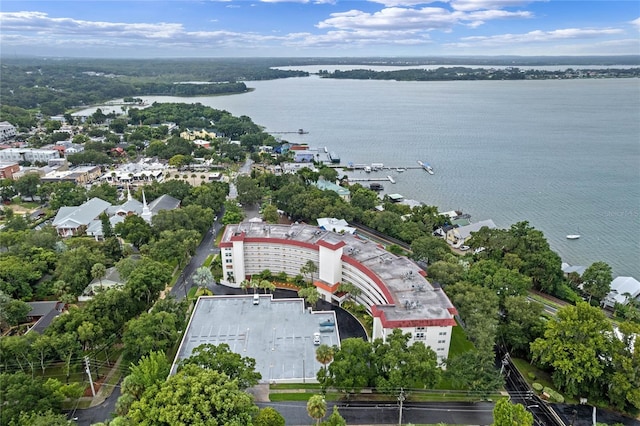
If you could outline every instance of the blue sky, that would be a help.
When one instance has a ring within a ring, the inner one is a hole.
[[[326,57],[367,56],[564,55],[640,55],[640,1],[590,1],[450,0],[446,1],[402,0],[345,1],[339,0],[173,0],[169,1],[87,0],[56,1],[3,0],[0,6],[0,54],[6,55],[149,58],[162,57]]]

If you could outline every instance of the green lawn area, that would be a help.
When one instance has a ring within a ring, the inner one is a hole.
[[[210,266],[214,258],[214,255],[212,254],[207,257],[203,264],[203,266],[207,267],[211,267]]]
[[[456,356],[464,352],[475,349],[472,342],[468,340],[464,330],[460,325],[456,325],[456,326],[452,328],[452,333],[448,357],[451,358]]]

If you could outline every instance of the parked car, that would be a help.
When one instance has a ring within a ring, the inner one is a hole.
[[[462,245],[459,249],[462,251],[466,251],[470,249],[470,246],[466,245]]]
[[[316,332],[313,336],[313,344],[317,346],[321,344],[321,337],[320,333]]]

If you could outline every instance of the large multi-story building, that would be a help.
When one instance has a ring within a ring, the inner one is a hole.
[[[27,148],[8,148],[0,151],[0,161],[13,162],[25,162],[23,161],[32,162],[46,162],[51,159],[56,159],[60,158],[59,152],[55,150],[51,150]]]
[[[0,122],[0,141],[2,141],[10,139],[16,136],[17,135],[17,131],[15,127],[10,123],[6,121],[2,121],[4,122]]]
[[[407,258],[390,253],[375,242],[347,234],[343,235],[305,224],[279,225],[249,222],[228,226],[220,244],[223,269],[223,284],[238,288],[242,281],[267,269],[274,273],[283,272],[291,276],[299,275],[301,268],[311,260],[319,269],[313,278],[314,284],[325,301],[340,303],[347,295],[339,293],[340,283],[350,283],[358,287],[361,292],[355,300],[366,307],[373,317],[373,338],[383,339],[396,328],[411,334],[411,343],[421,341],[434,350],[440,362],[447,358],[451,339],[452,327],[456,325],[454,317],[456,309],[442,290],[428,281],[423,270]]]

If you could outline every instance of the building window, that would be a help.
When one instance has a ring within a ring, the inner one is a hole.
[[[439,335],[444,336],[448,335],[447,334],[447,332],[439,332]]]
[[[417,332],[424,331],[425,331],[425,327],[416,327],[415,329]]]
[[[414,339],[417,340],[424,340],[425,338],[425,333],[423,332],[418,332],[414,333]]]
[[[441,344],[447,342],[444,340],[438,340],[438,342],[436,343]]]
[[[437,348],[437,351],[444,351],[444,348]]]

